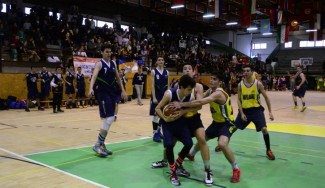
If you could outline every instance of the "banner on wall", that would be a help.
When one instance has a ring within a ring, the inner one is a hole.
[[[74,67],[76,71],[77,67],[81,67],[82,71],[82,73],[86,76],[90,77],[92,74],[92,72],[95,67],[96,62],[97,62],[101,59],[99,58],[92,58],[82,57],[74,56],[73,59]]]

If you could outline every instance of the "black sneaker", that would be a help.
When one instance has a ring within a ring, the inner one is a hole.
[[[205,170],[205,176],[204,183],[209,186],[213,184],[213,175],[211,171],[212,170]]]
[[[181,165],[182,166],[177,166],[176,173],[178,176],[189,177],[190,177],[190,173],[184,169],[185,168]]]
[[[103,151],[107,153],[107,155],[111,155],[114,153],[112,151],[108,150],[107,149],[105,144],[104,144],[101,146]]]
[[[59,109],[58,108],[57,112],[62,112],[60,113],[65,112],[63,110]]]
[[[38,107],[39,112],[40,111],[44,111],[45,109],[42,107]]]
[[[30,112],[29,108],[25,108],[26,113],[27,112]]]
[[[103,149],[101,145],[97,143],[93,146],[93,151],[97,153],[96,154],[100,157],[107,157],[108,155]]]
[[[166,161],[162,160],[161,161],[157,161],[152,163],[152,168],[163,168],[168,166],[168,163]]]

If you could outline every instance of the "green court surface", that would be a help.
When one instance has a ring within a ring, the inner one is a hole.
[[[211,153],[211,166],[214,176],[214,187],[266,188],[271,188],[275,187],[288,188],[323,187],[325,176],[325,139],[319,137],[301,136],[290,134],[278,133],[270,132],[272,149],[276,157],[276,161],[269,161],[265,156],[264,140],[261,134],[247,129],[243,131],[237,131],[232,138],[230,145],[235,153],[238,162],[242,172],[241,180],[238,184],[233,184],[229,182],[232,171],[230,165],[226,160],[222,153],[214,153],[214,147],[217,141],[213,140],[209,141],[209,145]],[[90,147],[57,151],[28,155],[27,157],[31,159],[74,175],[95,182],[104,186],[115,188],[159,188],[174,187],[169,183],[168,168],[160,169],[151,169],[151,163],[162,158],[162,144],[155,143],[150,139],[138,140],[106,145],[109,149],[113,150],[114,154],[106,158],[97,158]],[[185,161],[184,166],[191,174],[191,179],[180,177],[182,187],[190,188],[207,187],[200,181],[204,178],[202,158],[198,152],[195,162]],[[178,143],[174,151],[177,154],[180,149],[181,145]]]

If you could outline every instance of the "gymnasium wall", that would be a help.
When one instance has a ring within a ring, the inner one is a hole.
[[[7,74],[1,73],[0,76],[0,98],[6,98],[10,95],[15,96],[19,99],[26,99],[27,95],[27,88],[25,78],[25,74]],[[125,76],[127,76],[128,81],[126,85],[126,89],[127,95],[132,95],[133,89],[132,83],[133,73],[129,73]],[[146,90],[147,96],[150,96],[151,92],[151,76],[147,76],[147,86]],[[201,77],[197,80],[209,86],[209,82],[210,76],[199,76]],[[177,75],[173,76],[169,76],[169,83],[174,77],[174,79],[178,79],[181,75]],[[88,92],[89,84],[89,79],[85,78],[86,84],[86,93]],[[40,91],[40,83],[38,83],[38,87]]]

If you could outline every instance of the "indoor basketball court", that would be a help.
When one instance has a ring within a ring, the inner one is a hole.
[[[21,110],[13,110],[1,112],[0,131],[1,146],[0,151],[0,170],[0,187],[105,187],[173,187],[169,182],[169,168],[151,169],[151,163],[162,158],[162,143],[152,142],[151,119],[148,113],[150,100],[146,99],[143,106],[137,106],[135,100],[121,105],[117,120],[113,125],[106,141],[107,147],[113,151],[113,155],[106,158],[98,158],[92,150],[101,121],[98,117],[98,107],[90,107],[83,109],[66,110],[64,114],[54,115],[50,111],[40,112],[33,110],[29,114]],[[265,148],[262,135],[255,132],[254,127],[250,125],[248,129],[242,131],[238,130],[232,137],[230,143],[242,172],[241,182],[234,184],[230,183],[231,171],[231,166],[226,160],[222,153],[213,152],[217,142],[213,140],[208,142],[211,155],[211,166],[214,176],[214,182],[213,187],[270,187],[278,186],[291,187],[321,187],[324,176],[323,170],[325,163],[325,117],[325,97],[323,93],[315,92],[307,92],[306,99],[308,106],[307,111],[292,110],[291,92],[268,92],[272,103],[272,107],[275,118],[273,122],[268,121],[268,128],[270,132],[271,147],[276,157],[276,161],[269,161],[265,156]],[[203,180],[203,163],[199,153],[193,162],[185,160],[184,166],[192,175],[188,178],[180,177],[182,187],[205,187]],[[209,109],[206,104],[201,111],[203,122],[206,128],[211,122]],[[178,143],[174,151],[176,153],[181,149]],[[236,98],[232,95],[232,103],[235,104]]]

